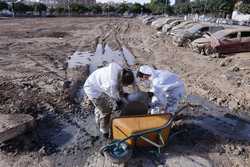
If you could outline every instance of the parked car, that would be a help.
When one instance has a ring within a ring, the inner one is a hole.
[[[233,11],[232,15],[232,19],[240,22],[249,22],[250,20],[250,14],[244,14],[237,10]]]
[[[201,38],[193,41],[191,45],[193,50],[193,51],[207,55],[214,53],[223,54],[233,53],[240,52],[249,52],[250,50],[250,28],[236,28],[234,29],[227,29],[216,32],[212,34],[208,34],[208,35]]]
[[[151,23],[154,18],[153,16],[149,16],[145,18],[143,18],[142,22],[144,23],[142,24],[147,24]]]
[[[123,17],[126,18],[135,18],[133,17],[137,16],[132,13],[125,13],[127,12],[123,13]],[[115,14],[115,16],[116,16],[116,15]]]
[[[162,28],[162,32],[167,33],[175,26],[185,21],[183,20],[176,20],[168,24],[165,24]]]
[[[13,12],[12,12],[8,10],[3,10],[1,11],[0,12],[0,16],[6,17],[10,17],[13,16]]]
[[[155,28],[157,30],[161,30],[164,25],[167,24],[171,23],[173,21],[178,20],[176,18],[164,17],[162,18],[160,18],[152,22],[152,24],[151,24],[153,28]]]
[[[169,31],[169,35],[174,36],[177,32],[181,30],[190,28],[191,27],[195,24],[196,24],[196,22],[190,21],[185,21],[176,26],[172,28],[170,32]]]
[[[179,29],[186,28],[189,24],[190,27],[197,22],[189,21],[185,21],[181,23],[180,24],[175,26],[175,27],[172,28],[172,32],[173,30],[177,30]]]
[[[152,22],[159,18],[159,16],[149,16],[145,18],[144,18],[142,22],[147,25],[151,24]]]
[[[137,17],[139,18],[137,19],[143,20],[148,17],[151,17],[148,15],[142,15]]]
[[[195,25],[188,29],[183,31],[179,31],[173,38],[173,43],[177,46],[189,46],[190,43],[194,40],[201,37],[207,32],[213,33],[220,30],[223,30],[224,28],[225,27],[221,26],[206,24],[195,24]]]

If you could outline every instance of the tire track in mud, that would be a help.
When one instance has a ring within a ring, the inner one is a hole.
[[[112,37],[114,37],[110,40],[114,40],[117,46],[117,50],[118,48],[123,54],[123,47],[127,48],[137,60],[137,56],[134,51],[134,46],[130,46],[129,44],[129,40],[126,39],[126,37],[127,35],[130,39],[130,32],[133,31],[134,26],[135,26],[134,24],[127,21],[119,24],[115,24],[111,27],[113,31]],[[137,40],[139,40],[138,38]]]
[[[97,35],[95,35],[95,37],[88,41],[83,41],[82,39],[79,43],[77,51],[81,51],[83,47],[84,49],[85,47],[84,51],[93,52],[94,52],[98,44],[103,44],[101,45],[105,46],[108,40],[113,34],[114,30],[110,24],[111,23],[106,22],[102,23],[101,23],[95,26],[94,30],[91,31],[98,31]],[[107,28],[105,30],[105,27],[109,27]],[[87,49],[87,48],[91,48],[92,49]],[[88,43],[87,45],[85,44]]]
[[[53,74],[58,78],[59,78],[63,81],[65,78],[65,76],[60,76],[62,75],[58,74],[59,73],[55,71],[49,67],[45,65],[44,65],[32,57],[28,55],[23,56],[26,57],[33,62],[35,62],[37,66],[39,66],[43,68],[43,69],[51,74]]]

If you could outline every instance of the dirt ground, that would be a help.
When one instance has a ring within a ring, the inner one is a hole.
[[[0,113],[28,113],[34,116],[38,121],[37,127],[33,133],[29,133],[0,145],[0,167],[53,166],[71,167],[90,166],[112,166],[101,158],[97,150],[106,142],[95,128],[93,113],[89,107],[81,104],[75,105],[70,104],[63,96],[63,85],[65,78],[65,60],[76,51],[90,52],[95,50],[98,43],[107,44],[115,50],[123,46],[129,49],[139,63],[144,64],[153,64],[158,68],[170,70],[180,75],[185,82],[189,101],[199,103],[203,107],[190,108],[182,115],[182,119],[174,126],[172,133],[182,132],[174,137],[160,157],[156,157],[151,154],[140,153],[127,164],[128,166],[225,166],[246,167],[250,165],[250,53],[243,53],[232,55],[228,55],[224,58],[212,58],[192,53],[190,49],[174,47],[169,38],[158,33],[149,26],[145,26],[137,19],[111,18],[39,18],[27,19],[0,19]]]

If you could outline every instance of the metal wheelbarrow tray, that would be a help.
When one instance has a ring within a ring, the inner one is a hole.
[[[126,141],[129,146],[134,147],[147,147],[152,146],[161,147],[161,145],[165,145],[166,142],[170,131],[170,127],[166,126],[171,119],[172,115],[170,114],[159,114],[155,115],[149,115],[121,117],[113,119],[112,122],[112,130],[111,128],[112,135],[112,139],[115,140],[123,140],[127,138],[128,138]]]

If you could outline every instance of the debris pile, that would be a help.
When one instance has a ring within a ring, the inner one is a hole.
[[[77,51],[70,57],[69,58],[67,62],[66,76],[67,80],[64,83],[64,96],[70,101],[74,103],[78,103],[78,104],[82,101],[83,95],[83,91],[82,89],[83,85],[89,74],[99,68],[109,64],[109,63],[114,62],[118,63],[124,67],[126,67],[131,66],[135,64],[135,59],[134,57],[126,47],[122,47],[120,50],[116,50],[114,51],[107,45],[98,44],[94,53],[88,52],[81,52]]]
[[[43,83],[43,81],[39,82],[32,81],[28,82],[5,81],[4,81],[0,83],[0,97],[1,95],[0,104],[0,113],[21,113],[30,114],[34,116],[35,116],[39,113],[47,111],[60,111],[60,109],[62,102],[60,96],[61,98],[62,86],[58,83],[52,83],[48,85],[47,83]]]

